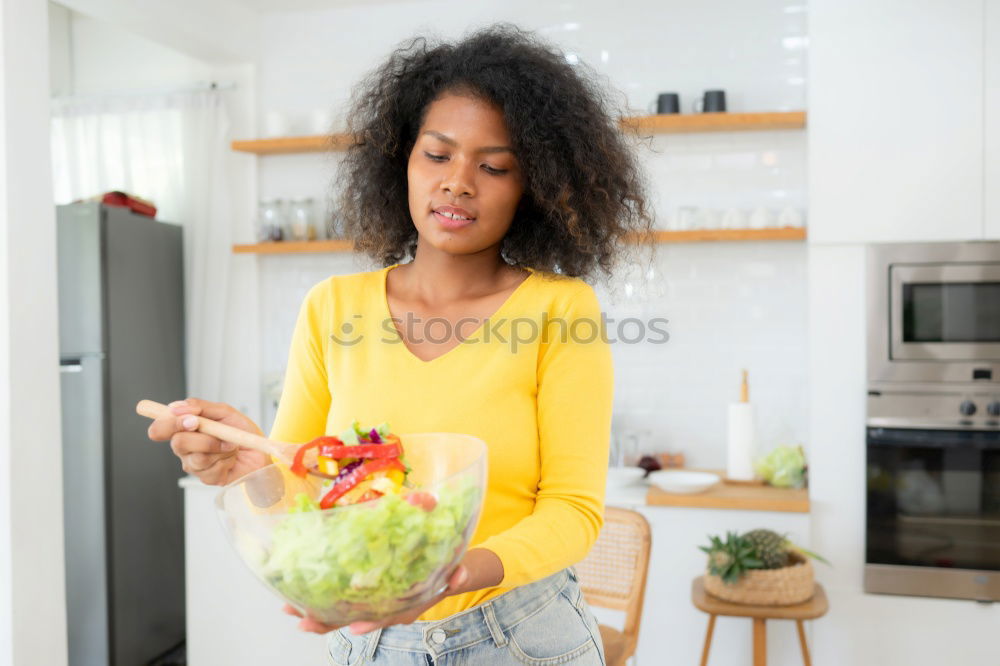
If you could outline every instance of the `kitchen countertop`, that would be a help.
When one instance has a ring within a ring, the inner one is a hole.
[[[764,485],[720,482],[702,493],[688,494],[669,493],[643,480],[625,485],[607,487],[606,504],[621,506],[659,506],[681,508],[699,508],[802,513],[810,513],[810,504],[807,490],[780,488]]]
[[[788,489],[762,485],[730,484],[721,481],[704,492],[695,494],[679,494],[666,492],[655,486],[649,485],[646,496],[646,503],[650,505],[682,507],[729,509],[807,513],[810,509],[808,493],[806,489]]]

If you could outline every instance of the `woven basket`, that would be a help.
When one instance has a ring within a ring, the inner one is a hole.
[[[797,553],[791,552],[788,557],[793,564],[779,569],[749,569],[735,584],[725,584],[719,576],[706,573],[704,580],[704,586],[707,592],[713,596],[732,603],[779,606],[803,603],[814,595],[814,571],[810,560]]]

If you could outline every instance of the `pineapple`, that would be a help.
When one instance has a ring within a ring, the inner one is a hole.
[[[788,555],[790,544],[784,536],[767,529],[756,529],[741,535],[753,546],[757,558],[762,562],[765,569],[778,569],[788,565]]]
[[[709,546],[700,546],[701,550],[709,555],[708,568],[710,574],[717,575],[728,585],[737,582],[746,570],[763,568],[763,563],[755,555],[754,545],[748,540],[734,532],[727,532],[725,543],[717,536],[710,536],[711,542]]]

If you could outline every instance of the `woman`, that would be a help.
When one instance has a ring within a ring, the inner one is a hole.
[[[388,421],[396,432],[453,431],[474,434],[488,443],[489,478],[483,514],[469,549],[444,593],[425,607],[387,621],[336,628],[303,617],[301,629],[330,634],[329,646],[332,663],[441,664],[604,663],[600,636],[570,566],[584,557],[601,529],[612,403],[611,357],[595,293],[582,278],[608,273],[625,248],[626,235],[650,229],[640,172],[599,87],[557,53],[516,28],[502,26],[481,31],[457,43],[430,46],[421,38],[398,50],[361,85],[354,101],[350,130],[359,140],[342,162],[342,207],[355,248],[382,263],[381,270],[330,278],[311,289],[302,306],[292,340],[284,389],[271,438],[295,443],[342,431],[355,419],[367,424]],[[256,432],[256,425],[227,405],[192,399],[171,404],[176,418],[157,420],[149,430],[153,439],[170,440],[186,471],[211,484],[225,484],[269,462],[263,456],[190,430],[195,413]]]

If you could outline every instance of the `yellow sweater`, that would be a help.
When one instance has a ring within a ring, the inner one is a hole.
[[[473,434],[488,444],[488,483],[481,520],[469,546],[493,550],[504,565],[504,578],[500,586],[447,597],[419,619],[438,620],[474,606],[515,587],[537,580],[583,559],[601,529],[612,408],[613,374],[610,348],[603,334],[600,306],[592,288],[579,279],[532,271],[494,315],[457,347],[430,361],[422,361],[407,349],[391,321],[384,287],[390,266],[377,271],[332,277],[311,288],[301,308],[291,344],[283,393],[271,437],[280,441],[299,443],[343,431],[357,418],[363,425],[387,422],[395,432],[455,432]]]

